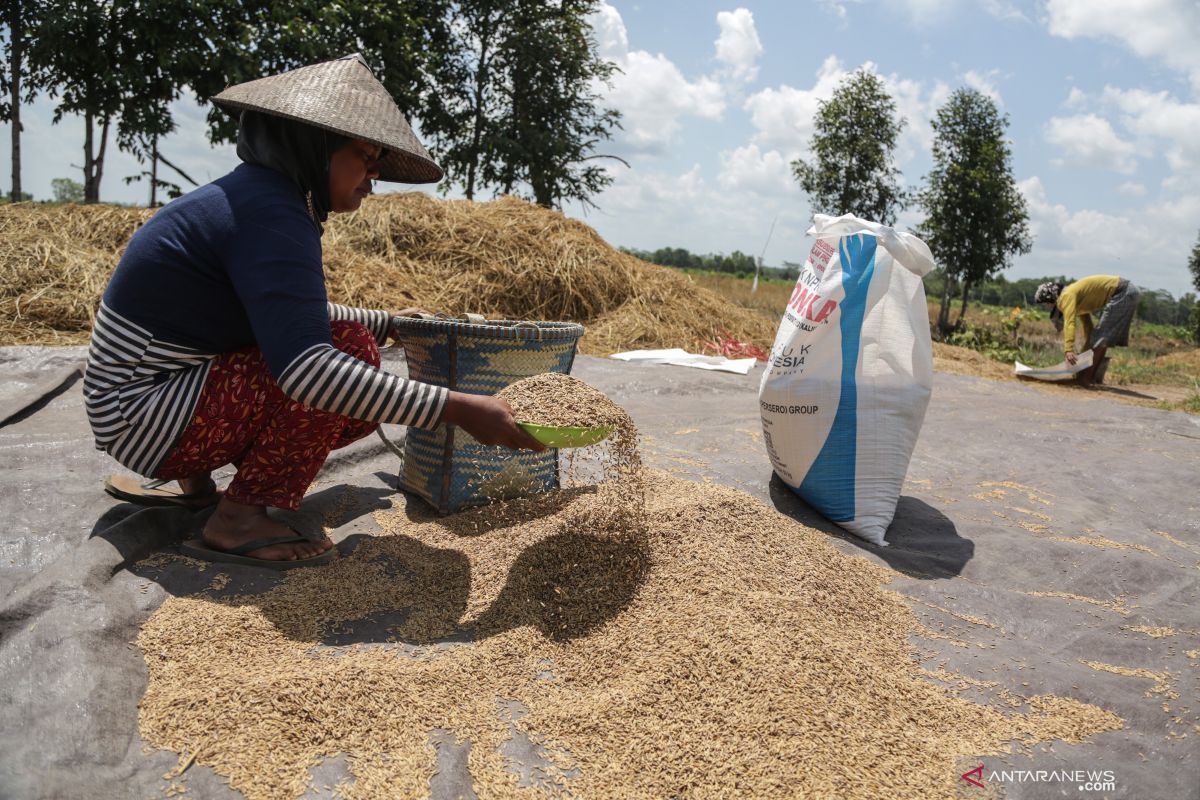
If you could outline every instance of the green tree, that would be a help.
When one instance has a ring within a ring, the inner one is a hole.
[[[938,323],[941,332],[952,330],[948,320],[951,289],[957,285],[961,291],[962,304],[959,321],[964,317],[970,288],[1008,267],[1014,255],[1028,253],[1032,247],[1026,205],[1012,175],[1010,149],[1005,137],[1008,122],[989,98],[974,89],[962,88],[956,90],[934,118],[933,170],[927,177],[927,186],[917,197],[927,216],[918,230],[945,273]]]
[[[896,106],[879,76],[862,67],[843,80],[835,90],[830,100],[820,102],[810,147],[814,157],[811,162],[798,159],[791,164],[794,176],[808,195],[813,213],[843,214],[847,213],[891,225],[907,199],[898,182],[899,170],[894,166],[893,154],[898,136],[907,121],[896,116]]]
[[[417,120],[423,137],[453,128],[456,121],[448,112],[445,97],[460,75],[453,70],[452,0],[358,0],[333,4],[320,0],[192,0],[193,12],[206,21],[193,46],[185,47],[174,72],[180,82],[192,88],[202,105],[227,86],[356,52],[361,54],[410,120]],[[236,140],[237,119],[214,107],[209,112],[209,139],[215,143]]]
[[[527,189],[535,202],[548,207],[560,207],[564,201],[577,200],[591,206],[591,198],[613,180],[595,160],[612,157],[594,152],[620,125],[617,111],[601,108],[596,86],[609,80],[616,66],[600,58],[588,19],[598,6],[597,0],[466,0],[458,4],[455,28],[458,32],[457,68],[446,71],[460,76],[460,87],[450,89],[448,114],[457,124],[431,132],[452,183],[462,185],[469,199],[486,186],[500,193],[517,194]]]
[[[20,115],[22,105],[31,102],[45,80],[44,71],[26,57],[30,42],[40,20],[43,3],[32,0],[8,0],[7,13],[0,28],[0,39],[3,43],[3,60],[0,64],[0,118],[11,124],[11,200],[18,203],[27,194],[22,191],[20,139],[23,128]]]
[[[54,113],[55,124],[66,114],[77,114],[84,118],[83,202],[98,203],[111,128],[116,127],[117,146],[142,158],[155,147],[158,138],[174,129],[168,105],[179,96],[182,82],[174,70],[181,54],[205,39],[196,6],[164,0],[106,0],[44,0],[42,18],[28,52],[30,63],[43,71],[48,92],[59,100]]]
[[[83,189],[85,202],[98,202],[110,126],[120,111],[120,27],[118,21],[120,9],[117,3],[88,0],[48,0],[45,18],[28,52],[30,61],[46,71],[49,93],[60,98],[52,122],[57,123],[67,114],[78,114],[84,117],[84,138]]]
[[[79,203],[84,201],[84,186],[78,182],[68,178],[56,178],[51,181],[52,194],[54,202],[65,203]]]

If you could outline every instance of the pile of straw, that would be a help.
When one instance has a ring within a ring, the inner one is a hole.
[[[511,197],[485,203],[439,200],[417,192],[371,197],[357,213],[332,217],[323,238],[330,299],[351,305],[394,310],[413,305],[454,315],[472,311],[494,318],[564,320],[584,323],[588,332],[580,345],[585,353],[600,354],[641,347],[695,347],[698,340],[709,339],[723,328],[735,339],[769,347],[776,322],[695,285],[683,274],[649,264],[611,248],[590,226]],[[102,292],[128,238],[153,213],[145,209],[70,205],[53,207],[19,204],[0,208],[0,344],[61,344],[85,342]]]

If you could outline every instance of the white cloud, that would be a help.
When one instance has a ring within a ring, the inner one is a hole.
[[[1118,192],[1123,195],[1134,197],[1142,197],[1146,195],[1147,191],[1145,186],[1139,182],[1129,181],[1121,184],[1118,188]]]
[[[756,132],[753,138],[754,142],[767,148],[779,150],[791,156],[806,152],[813,130],[813,122],[821,101],[829,99],[840,81],[848,74],[837,57],[831,55],[825,59],[818,71],[813,86],[809,89],[799,89],[786,85],[761,90],[748,98],[743,107],[749,113]]]
[[[1032,253],[1017,259],[1014,270],[1026,276],[1063,274],[1078,277],[1100,273],[1122,275],[1138,285],[1153,288],[1182,287],[1181,274],[1194,237],[1195,219],[1200,218],[1200,196],[1173,199],[1150,205],[1140,210],[1116,214],[1089,209],[1074,211],[1050,200],[1040,178],[1033,176],[1017,184],[1026,200],[1035,241]]]
[[[789,160],[777,150],[763,151],[754,143],[720,153],[720,169],[718,180],[720,187],[729,190],[744,190],[751,193],[764,196],[796,195],[799,191],[798,185],[793,178]]]
[[[591,19],[592,28],[598,45],[598,52],[601,58],[619,62],[629,53],[627,32],[620,14],[614,7],[605,3],[601,4]]]
[[[732,12],[718,12],[717,21],[720,31],[718,38],[715,42],[716,58],[727,66],[736,80],[753,81],[757,74],[757,60],[764,50],[757,33],[752,13],[747,8],[739,8]]]
[[[1094,114],[1084,114],[1067,117],[1054,117],[1046,124],[1045,137],[1049,143],[1063,148],[1067,157],[1060,162],[1073,166],[1092,167],[1112,170],[1125,174],[1132,174],[1137,168],[1137,149],[1135,145],[1120,138],[1107,120]]]
[[[1081,109],[1089,107],[1092,101],[1088,97],[1088,95],[1077,87],[1072,87],[1064,104],[1065,107],[1073,109]]]
[[[836,17],[843,26],[848,21],[849,11],[849,6],[853,4],[860,4],[863,0],[818,0],[818,4],[829,13]]]
[[[822,101],[827,101],[841,82],[851,73],[836,56],[830,55],[821,65],[811,88],[801,89],[786,85],[760,90],[745,101],[744,109],[749,112],[755,131],[751,141],[766,150],[778,150],[787,160],[807,156],[816,114]],[[930,122],[937,110],[950,96],[950,86],[940,81],[930,83],[903,78],[895,73],[881,77],[887,91],[895,101],[897,115],[906,121],[897,143],[896,164],[905,164],[932,147],[933,133]],[[867,61],[861,68],[877,73],[877,66]]]
[[[1049,0],[1046,4],[1047,24],[1051,34],[1070,39],[1078,37],[1120,41],[1140,57],[1160,60],[1170,67],[1186,74],[1196,89],[1200,90],[1200,17],[1200,4],[1193,0]]]
[[[1165,155],[1169,166],[1177,172],[1200,173],[1200,103],[1181,102],[1166,92],[1152,92],[1141,89],[1123,90],[1106,86],[1100,97],[1100,103],[1119,111],[1123,125],[1136,136],[1165,141]]]
[[[615,62],[621,71],[613,76],[611,86],[596,86],[606,103],[621,112],[623,129],[614,137],[618,146],[636,154],[662,153],[681,130],[683,118],[689,116],[712,120],[720,119],[726,107],[726,90],[719,81],[708,75],[688,80],[673,62],[664,55],[629,49],[627,32],[620,14],[612,5],[603,2],[591,19],[603,57]],[[740,52],[731,44],[731,53]]]
[[[926,27],[942,21],[949,17],[958,4],[958,0],[884,0],[884,5],[892,8],[908,18],[915,27]]]
[[[1029,18],[1012,0],[982,0],[981,7],[986,13],[995,18],[1004,21],[1011,21],[1030,22]]]
[[[648,249],[680,245],[695,253],[743,251],[757,256],[762,250],[773,219],[779,219],[764,260],[774,266],[785,260],[802,262],[812,245],[804,234],[810,223],[808,204],[798,189],[778,191],[772,186],[760,193],[753,179],[710,183],[703,178],[701,164],[695,164],[682,173],[654,170],[627,171],[597,199],[602,210],[585,217],[611,244]],[[738,154],[722,154],[731,166],[752,164],[756,154],[748,150]],[[779,157],[768,153],[757,153],[764,162]],[[766,176],[768,185],[774,180]]]
[[[1000,76],[999,70],[991,70],[985,74],[970,69],[962,77],[964,83],[992,100],[999,106],[1004,106],[1002,97],[994,84],[995,79]]]

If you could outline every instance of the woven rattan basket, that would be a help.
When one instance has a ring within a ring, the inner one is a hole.
[[[396,318],[392,325],[406,354],[410,378],[467,393],[492,395],[520,379],[547,372],[570,373],[583,327],[574,323],[489,320],[473,315],[463,318]],[[409,429],[405,440],[403,464],[399,475],[401,486],[425,499],[444,514],[503,498],[509,498],[558,488],[557,450],[535,453],[481,445],[462,429],[447,425],[432,431]]]

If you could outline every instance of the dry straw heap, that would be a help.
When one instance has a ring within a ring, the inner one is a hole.
[[[834,549],[823,536],[737,490],[636,470],[643,511],[638,535],[612,535],[613,492],[585,485],[439,518],[414,504],[376,513],[381,530],[331,565],[288,573],[268,592],[246,597],[170,597],[137,637],[150,674],[138,721],[145,741],[212,768],[250,798],[296,798],[306,791],[310,766],[343,753],[353,775],[336,790],[347,798],[428,797],[435,777],[437,739],[467,745],[471,787],[478,797],[664,798],[669,797],[955,797],[961,759],[1005,751],[1013,740],[1079,739],[1123,725],[1111,712],[1067,698],[1006,695],[1000,708],[970,702],[954,693],[954,676],[924,673],[909,638],[921,628],[903,598],[883,588],[891,572]],[[541,760],[522,782],[512,743],[536,742]],[[537,386],[512,393],[517,401],[541,395]],[[601,415],[567,418],[589,424]]]
[[[330,299],[362,307],[393,309],[414,305],[449,314],[478,313],[494,318],[582,321],[589,329],[581,344],[585,353],[602,354],[638,347],[695,347],[698,340],[710,339],[720,327],[737,339],[769,347],[777,320],[731,305],[716,294],[696,286],[682,273],[648,264],[611,248],[592,228],[554,212],[510,197],[486,203],[438,200],[417,192],[370,198],[357,213],[332,217],[323,239]],[[100,295],[130,235],[153,214],[150,210],[97,206],[0,205],[0,345],[85,343]]]

